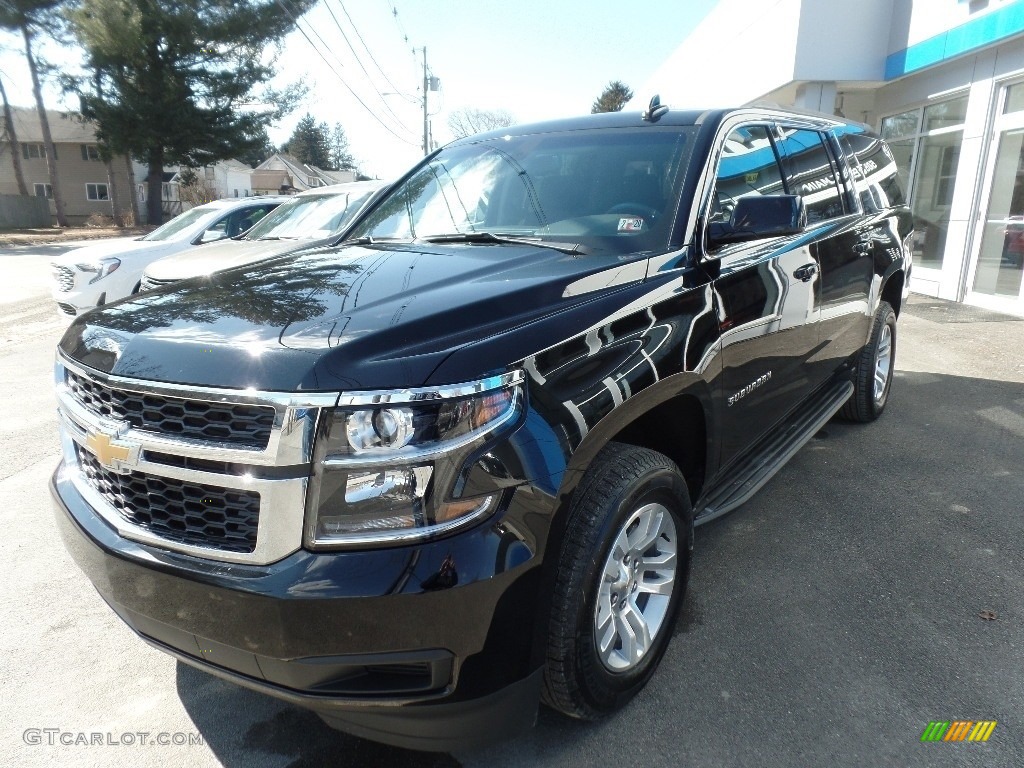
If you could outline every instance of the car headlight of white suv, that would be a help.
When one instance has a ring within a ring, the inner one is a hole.
[[[121,263],[120,259],[113,257],[107,257],[88,262],[79,263],[75,265],[78,270],[85,273],[95,273],[93,277],[88,281],[88,284],[93,284],[117,270]]]

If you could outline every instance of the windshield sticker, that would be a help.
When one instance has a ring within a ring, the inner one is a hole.
[[[620,232],[636,232],[641,231],[644,223],[644,218],[620,218],[617,229]]]

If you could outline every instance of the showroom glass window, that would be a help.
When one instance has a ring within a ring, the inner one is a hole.
[[[1024,82],[1007,87],[1001,118],[997,119],[998,145],[991,185],[991,190],[972,287],[973,292],[1015,300],[1020,300],[1024,275]]]
[[[950,220],[950,214],[956,181],[956,171],[962,143],[968,96],[964,95],[882,119],[881,134],[888,142],[898,166],[913,182],[910,186],[911,205],[915,221],[915,264],[941,270]]]

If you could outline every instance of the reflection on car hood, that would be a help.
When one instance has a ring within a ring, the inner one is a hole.
[[[180,247],[182,243],[171,241],[143,241],[130,237],[99,240],[89,245],[76,248],[51,260],[53,264],[68,266],[73,266],[86,260],[93,260],[113,256],[120,258],[130,258],[134,252],[152,259],[154,251],[164,250],[169,246]]]
[[[374,244],[309,250],[199,278],[103,307],[78,318],[63,337],[60,347],[72,357],[96,369],[120,375],[176,383],[282,391],[367,389],[419,386],[454,349],[565,309],[643,278],[645,261],[593,256],[581,258],[531,246]]]
[[[283,240],[226,240],[222,242],[214,243],[163,258],[150,264],[145,271],[146,276],[161,282],[184,279],[206,275],[216,271],[250,264],[266,258],[315,245],[309,241]]]

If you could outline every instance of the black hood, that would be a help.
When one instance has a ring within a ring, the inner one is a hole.
[[[145,294],[87,313],[71,326],[59,345],[66,354],[90,367],[121,376],[185,384],[281,391],[352,390],[420,386],[453,350],[598,297],[618,286],[644,278],[644,260],[609,256],[576,256],[533,246],[462,244],[378,244],[311,249],[257,264],[182,282],[176,287]],[[492,371],[465,370],[455,377],[469,379]]]

